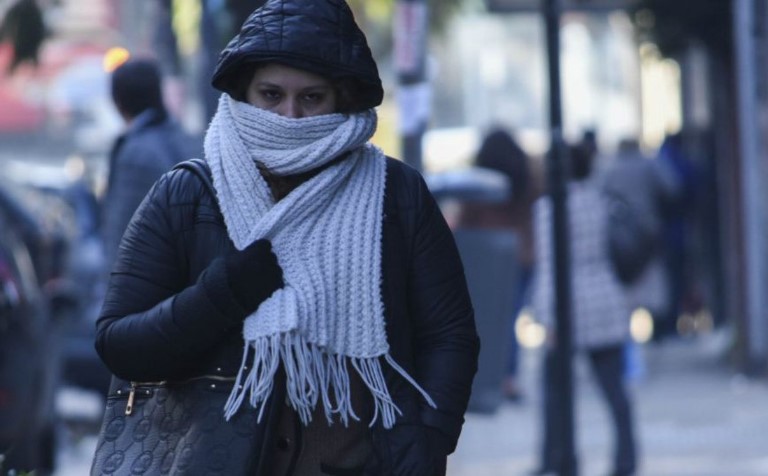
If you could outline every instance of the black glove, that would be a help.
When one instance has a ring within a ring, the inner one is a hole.
[[[283,287],[283,273],[272,250],[270,241],[263,239],[256,241],[241,251],[237,250],[227,255],[224,261],[229,287],[234,298],[243,310],[249,315],[255,311],[263,301],[269,297],[278,289]]]
[[[364,476],[444,476],[446,471],[446,460],[450,446],[448,438],[438,430],[427,426],[411,424],[402,424],[378,433],[381,437],[374,444],[374,451],[366,465]]]

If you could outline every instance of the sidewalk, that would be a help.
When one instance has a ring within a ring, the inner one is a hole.
[[[768,382],[749,380],[730,371],[723,362],[728,336],[721,332],[689,340],[681,340],[646,346],[643,350],[646,366],[645,378],[633,384],[640,469],[637,476],[749,476],[768,475]],[[528,397],[523,404],[504,404],[495,415],[468,414],[457,450],[449,459],[448,476],[521,476],[536,467],[539,437],[539,350],[526,350],[523,375]],[[576,441],[580,476],[603,476],[609,474],[612,448],[610,417],[584,362],[578,359],[575,364],[576,398]]]
[[[646,376],[633,387],[641,468],[637,476],[768,476],[768,382],[750,380],[730,372],[722,362],[727,337],[719,334],[688,341],[683,340],[645,348]],[[521,404],[506,404],[494,415],[469,414],[457,450],[449,459],[448,476],[522,476],[535,467],[539,436],[538,373],[539,350],[527,350],[524,354],[523,378],[527,389],[526,401]],[[577,452],[580,462],[580,476],[605,476],[610,469],[611,438],[609,417],[583,360],[575,363]],[[54,476],[75,476],[87,473],[96,439],[92,436],[63,448],[59,456],[60,467]]]

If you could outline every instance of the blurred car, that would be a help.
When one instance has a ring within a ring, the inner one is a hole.
[[[44,257],[40,252],[43,241],[33,219],[15,199],[0,187],[0,456],[0,469],[4,474],[10,470],[27,471],[35,470],[37,474],[48,474],[53,471],[54,464],[56,419],[53,400],[58,378],[58,370],[55,332],[51,332],[52,316],[50,303],[40,284],[39,267],[43,262],[34,259]]]
[[[95,392],[105,397],[111,375],[94,349],[95,321],[99,310],[105,274],[103,267],[103,255],[98,227],[98,203],[82,175],[69,175],[61,165],[56,167],[14,163],[8,170],[17,190],[17,194],[37,221],[43,223],[49,250],[55,250],[47,260],[46,278],[42,287],[52,300],[61,336],[61,385]]]

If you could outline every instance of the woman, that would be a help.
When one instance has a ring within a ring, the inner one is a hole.
[[[364,37],[344,1],[271,0],[255,11],[222,53],[212,83],[224,93],[205,137],[205,157],[216,193],[213,197],[194,174],[178,169],[160,179],[137,212],[124,237],[98,324],[97,350],[116,376],[133,381],[182,380],[210,374],[237,376],[237,383],[223,412],[229,419],[248,404],[276,418],[258,418],[261,440],[257,466],[270,470],[259,474],[444,475],[446,455],[455,448],[476,367],[478,342],[462,267],[451,235],[420,175],[368,143],[377,123],[374,109],[384,96],[377,69]]]
[[[500,292],[509,292],[512,296],[512,311],[509,317],[508,351],[502,388],[503,395],[512,402],[521,402],[523,394],[518,377],[519,359],[519,347],[515,327],[518,316],[528,300],[529,290],[532,279],[534,262],[533,246],[532,204],[539,194],[538,179],[531,169],[528,156],[509,132],[502,127],[494,127],[484,137],[475,159],[476,166],[501,172],[507,177],[511,186],[509,199],[496,203],[470,202],[463,203],[458,223],[460,227],[509,230],[515,232],[518,242],[514,264],[517,275],[515,281],[505,288],[499,287]]]
[[[571,180],[568,186],[568,215],[572,276],[572,324],[574,347],[585,353],[613,419],[615,439],[612,476],[632,476],[637,466],[631,402],[624,381],[624,345],[629,337],[630,310],[624,288],[616,276],[609,259],[607,249],[607,201],[601,186],[592,174],[594,151],[585,143],[570,148]],[[555,315],[555,277],[551,238],[552,202],[546,196],[534,204],[534,228],[536,263],[533,292],[534,314],[547,326],[551,343],[557,342],[554,335]],[[564,455],[558,445],[558,427],[555,417],[559,408],[555,375],[554,348],[548,348],[544,364],[544,430],[540,468],[534,474],[553,474],[561,466]]]

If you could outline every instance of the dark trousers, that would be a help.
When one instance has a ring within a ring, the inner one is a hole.
[[[633,474],[636,468],[636,452],[631,407],[624,381],[624,354],[622,344],[601,349],[591,350],[586,353],[592,370],[604,398],[610,409],[615,432],[614,473],[620,475]],[[543,433],[541,467],[548,470],[558,470],[561,465],[562,451],[559,447],[558,415],[559,409],[558,393],[554,376],[554,351],[548,351],[545,357],[543,377]]]
[[[666,272],[666,285],[668,289],[668,300],[664,309],[654,315],[654,327],[653,340],[660,341],[669,337],[673,337],[677,335],[677,322],[681,312],[681,306],[687,285],[686,281],[685,264],[685,253],[683,249],[676,247],[666,251],[663,256],[663,261]]]

